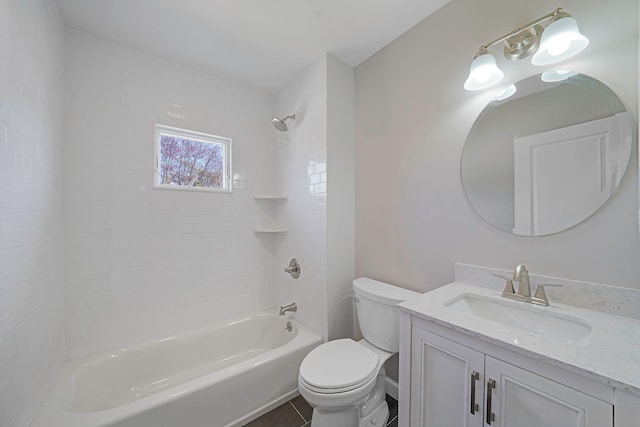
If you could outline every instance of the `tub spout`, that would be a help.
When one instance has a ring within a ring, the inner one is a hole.
[[[285,306],[281,306],[280,309],[279,315],[282,316],[284,316],[286,312],[290,311],[293,312],[297,312],[297,307],[296,303],[292,303],[290,304]]]

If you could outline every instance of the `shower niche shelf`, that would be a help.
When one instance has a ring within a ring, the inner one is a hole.
[[[281,203],[287,200],[287,196],[281,195],[261,195],[253,197],[256,202],[273,202],[262,206],[265,212],[270,212],[272,217],[275,217],[276,212],[280,209],[282,205]],[[279,225],[277,224],[273,226],[269,225],[265,226],[258,226],[253,230],[257,234],[280,234],[285,233],[288,231]]]

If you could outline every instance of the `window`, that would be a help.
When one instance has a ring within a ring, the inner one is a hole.
[[[155,147],[156,151],[155,168],[155,188],[161,188],[208,191],[231,192],[231,139],[192,131],[159,125],[155,125]]]

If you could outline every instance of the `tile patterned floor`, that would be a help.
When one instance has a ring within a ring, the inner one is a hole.
[[[287,402],[268,413],[244,426],[246,427],[309,427],[311,423],[312,409],[308,404],[301,396],[297,397]],[[390,412],[389,420],[386,427],[397,427],[398,423],[397,419],[398,409],[397,401],[387,394],[387,402],[389,406]]]

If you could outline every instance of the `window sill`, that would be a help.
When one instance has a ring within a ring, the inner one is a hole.
[[[218,189],[202,187],[190,187],[175,185],[166,185],[154,184],[152,189],[161,190],[184,191],[194,192],[215,193],[222,193],[231,194],[233,190],[222,189]]]

